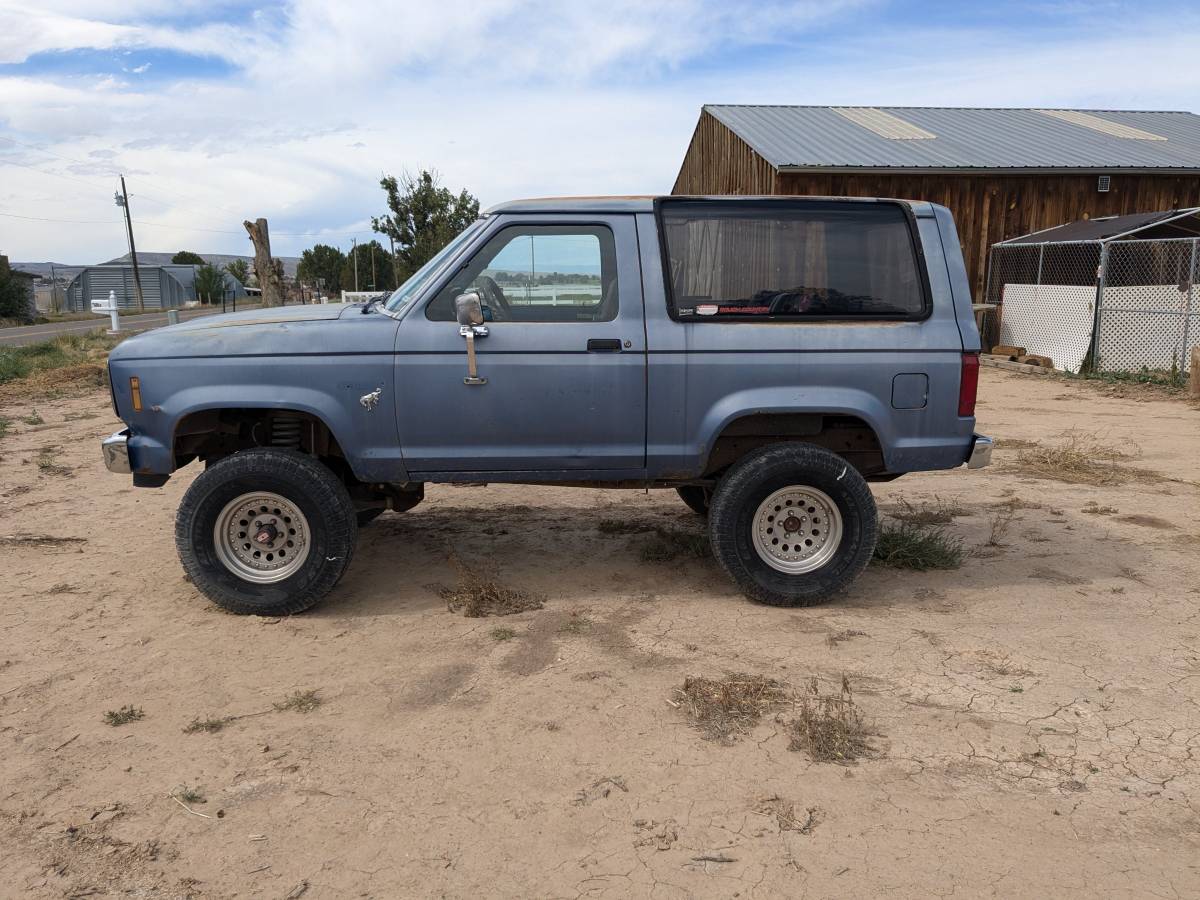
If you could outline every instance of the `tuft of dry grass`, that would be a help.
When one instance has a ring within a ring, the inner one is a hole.
[[[201,804],[207,802],[201,788],[197,787],[195,788],[183,786],[175,791],[172,796],[187,804]]]
[[[673,528],[655,527],[653,536],[641,547],[641,559],[646,562],[667,562],[682,558],[703,558],[709,555],[710,547],[707,535],[704,531],[695,531]]]
[[[183,733],[190,734],[201,732],[208,733],[215,733],[220,731],[228,724],[234,721],[236,717],[230,716],[202,719],[196,718],[183,729]]]
[[[294,711],[302,713],[308,713],[318,708],[322,702],[316,689],[301,692],[297,691],[289,695],[282,701],[273,704],[273,708],[277,711]]]
[[[606,535],[619,535],[643,533],[655,530],[655,526],[647,523],[633,522],[617,519],[602,519],[597,526],[597,530]]]
[[[1100,505],[1095,501],[1090,501],[1082,508],[1081,512],[1088,514],[1106,516],[1118,513],[1120,509],[1106,505]]]
[[[826,639],[826,643],[832,648],[836,648],[839,644],[843,642],[859,636],[868,636],[865,631],[854,629],[846,629],[829,634]]]
[[[951,524],[955,518],[969,515],[971,511],[952,500],[946,500],[936,495],[933,500],[916,505],[905,499],[900,500],[900,509],[891,512],[891,516],[900,521],[919,526],[938,526]]]
[[[1136,447],[1129,450],[1105,443],[1096,434],[1074,431],[1065,432],[1061,442],[1051,446],[1040,446],[1024,450],[1005,468],[1009,471],[1034,477],[1079,484],[1115,484],[1134,480],[1149,481],[1161,480],[1161,476],[1156,473],[1120,464],[1119,461],[1137,456]]]
[[[105,713],[104,720],[110,726],[116,727],[143,719],[145,715],[142,709],[130,705],[126,705],[116,710],[110,710]]]
[[[61,465],[58,461],[61,451],[60,447],[51,446],[40,448],[36,463],[40,473],[53,476],[66,476],[72,474],[73,470],[69,467]]]
[[[822,696],[817,678],[812,678],[807,690],[800,700],[799,716],[789,724],[789,750],[806,752],[816,761],[825,762],[848,763],[868,754],[870,749],[861,713],[856,705],[848,679],[843,675],[839,694]]]
[[[498,642],[505,642],[513,639],[517,633],[514,629],[505,627],[500,627],[491,629],[490,636]]]
[[[765,714],[791,704],[792,696],[787,684],[764,676],[741,673],[733,673],[719,680],[693,676],[686,677],[682,687],[675,690],[672,704],[683,709],[706,739],[732,743],[738,735],[748,732]]]
[[[922,571],[934,569],[955,569],[961,565],[963,554],[961,539],[947,536],[941,528],[930,526],[920,526],[902,522],[897,525],[885,524],[880,527],[873,561],[889,567]]]
[[[824,816],[824,812],[820,807],[814,806],[808,807],[804,812],[803,819],[797,812],[795,804],[784,800],[776,794],[766,798],[760,803],[759,812],[774,817],[780,832],[791,831],[806,835],[811,835]]]
[[[504,586],[495,580],[481,575],[456,562],[459,573],[459,583],[453,588],[443,589],[441,593],[450,612],[460,612],[466,617],[474,618],[509,615],[543,608],[544,601],[526,592]]]

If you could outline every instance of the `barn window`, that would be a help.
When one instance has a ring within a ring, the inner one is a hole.
[[[925,287],[916,258],[912,229],[904,207],[894,203],[807,201],[664,201],[660,205],[672,313],[682,318],[703,320],[713,318],[804,320],[827,318],[919,318],[926,312]]]
[[[1111,177],[1107,175],[1100,175],[1098,178],[1098,184],[1097,188],[1098,192],[1109,192],[1111,185]]]

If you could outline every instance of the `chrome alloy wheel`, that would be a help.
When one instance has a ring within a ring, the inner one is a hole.
[[[835,502],[823,492],[813,487],[797,485],[776,490],[760,504],[751,523],[754,548],[762,560],[775,570],[791,575],[810,573],[826,564],[836,553],[841,541],[843,532],[842,516]]]
[[[241,495],[225,505],[217,517],[213,532],[214,544],[218,558],[227,569],[241,579],[260,584],[274,583],[286,579],[301,568],[310,553],[310,535],[307,520],[295,504],[272,492],[255,492]]]

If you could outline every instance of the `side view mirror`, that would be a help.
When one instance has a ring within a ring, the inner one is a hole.
[[[458,295],[455,299],[455,306],[458,325],[465,327],[471,327],[483,325],[484,319],[480,295],[476,292],[469,292]]]
[[[487,337],[488,331],[484,321],[481,299],[477,292],[466,292],[455,297],[455,309],[460,333],[467,341],[468,374],[464,381],[465,385],[485,385],[488,379],[478,376],[475,346],[476,337]]]

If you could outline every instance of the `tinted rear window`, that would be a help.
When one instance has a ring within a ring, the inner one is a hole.
[[[804,202],[749,201],[745,202],[664,201],[660,207],[670,292],[675,314],[685,318],[763,318],[794,320],[839,317],[884,318],[918,318],[925,314],[925,295],[908,218],[900,205],[891,203]]]

